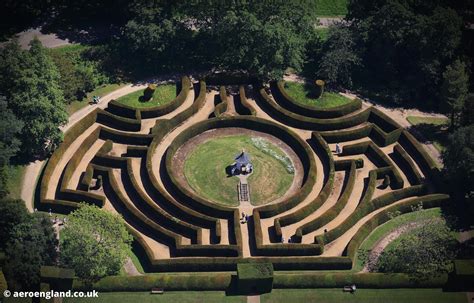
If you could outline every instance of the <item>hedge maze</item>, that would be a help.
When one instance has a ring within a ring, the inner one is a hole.
[[[297,104],[285,91],[283,82],[274,82],[267,86],[257,83],[217,83],[208,78],[215,85],[211,86],[202,81],[193,84],[187,76],[177,83],[177,98],[166,104],[155,108],[135,109],[110,100],[106,109],[96,109],[74,125],[65,135],[64,141],[51,157],[42,175],[39,195],[40,206],[66,212],[75,209],[80,202],[91,203],[122,215],[138,245],[146,254],[149,271],[235,271],[238,263],[272,263],[275,270],[294,270],[351,269],[357,249],[373,229],[390,219],[390,214],[410,212],[412,206],[422,204],[424,208],[438,207],[450,197],[439,192],[439,173],[435,163],[413,136],[375,107],[366,107],[358,98],[343,106],[322,110]],[[174,165],[177,152],[189,140],[204,133],[227,128],[263,133],[283,142],[294,151],[302,165],[302,183],[296,191],[281,201],[260,206],[242,205],[238,207],[224,207],[207,200],[180,181],[180,172]],[[247,225],[240,222],[242,211],[251,215]],[[335,153],[336,142],[343,148],[340,154]]]

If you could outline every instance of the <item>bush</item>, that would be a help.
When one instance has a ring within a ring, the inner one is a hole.
[[[238,290],[244,293],[254,293],[257,291],[261,293],[271,292],[273,285],[273,265],[270,263],[237,263]]]
[[[145,90],[144,89],[143,100],[146,101],[150,101],[153,97],[154,94],[157,87],[155,84],[149,84]]]

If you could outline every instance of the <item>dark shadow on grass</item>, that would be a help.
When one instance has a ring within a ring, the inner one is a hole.
[[[423,123],[421,124],[413,125],[408,128],[409,132],[413,134],[417,140],[421,142],[421,143],[430,144],[436,141],[440,143],[441,145],[446,146],[448,142],[448,137],[449,133],[446,125],[438,125]]]

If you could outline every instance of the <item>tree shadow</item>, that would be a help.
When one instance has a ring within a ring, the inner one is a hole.
[[[440,125],[429,124],[425,123],[414,125],[408,128],[408,131],[414,135],[417,140],[425,144],[431,144],[434,142],[439,142],[442,146],[446,146],[448,142],[448,137],[449,135],[448,130],[448,126],[444,124]]]

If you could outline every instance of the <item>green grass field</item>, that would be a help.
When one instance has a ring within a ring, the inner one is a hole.
[[[432,142],[435,147],[438,151],[443,152],[447,143],[448,137],[449,118],[431,117],[409,116],[407,118],[408,122],[413,125],[414,130],[423,136],[423,138],[416,138],[419,140],[425,139]]]
[[[260,205],[271,201],[282,196],[289,188],[295,175],[289,172],[285,164],[274,156],[287,157],[282,151],[265,140],[260,142],[266,143],[267,150],[257,146],[250,136],[242,135],[235,135],[212,139],[196,147],[188,156],[185,162],[184,169],[185,176],[190,186],[203,197],[224,205],[238,206],[237,191],[238,177],[227,177],[226,167],[232,164],[235,158],[244,148],[250,155],[254,170],[253,174],[249,176],[250,194],[251,204]],[[274,153],[273,157],[270,153]]]
[[[322,17],[341,17],[346,15],[348,11],[347,8],[348,4],[348,0],[316,0],[316,4],[317,16]]]
[[[320,27],[322,28],[316,28],[315,30],[318,35],[320,38],[320,39],[324,41],[327,40],[328,36],[329,28],[324,28]]]
[[[441,208],[433,208],[431,209],[423,210],[416,212],[407,213],[396,217],[381,225],[374,230],[364,241],[360,246],[360,250],[368,250],[372,249],[377,242],[392,231],[399,227],[411,222],[421,221],[430,218],[441,218]],[[359,271],[363,269],[364,263],[361,259],[356,256],[353,271]]]
[[[351,100],[337,93],[329,92],[324,92],[322,97],[317,99],[311,98],[311,85],[315,84],[308,84],[293,82],[285,82],[285,88],[286,92],[298,103],[303,104],[301,105],[311,106],[315,108],[329,108],[338,106],[346,104],[351,101]]]
[[[140,100],[140,97],[143,96],[144,90],[141,90],[128,94],[117,99],[117,101],[125,105],[126,105],[138,108],[145,108],[163,105],[173,100],[176,96],[176,86],[173,84],[166,84],[162,85],[158,85],[156,89],[152,100],[144,102]]]
[[[461,302],[465,303],[467,300],[466,293],[462,292],[444,292],[440,289],[359,289],[353,294],[345,293],[340,289],[275,289],[271,293],[262,295],[260,302],[265,303],[309,302],[328,303],[343,302],[358,303],[356,302],[371,303],[387,303],[385,302],[396,303],[398,302],[403,303],[454,303]]]

